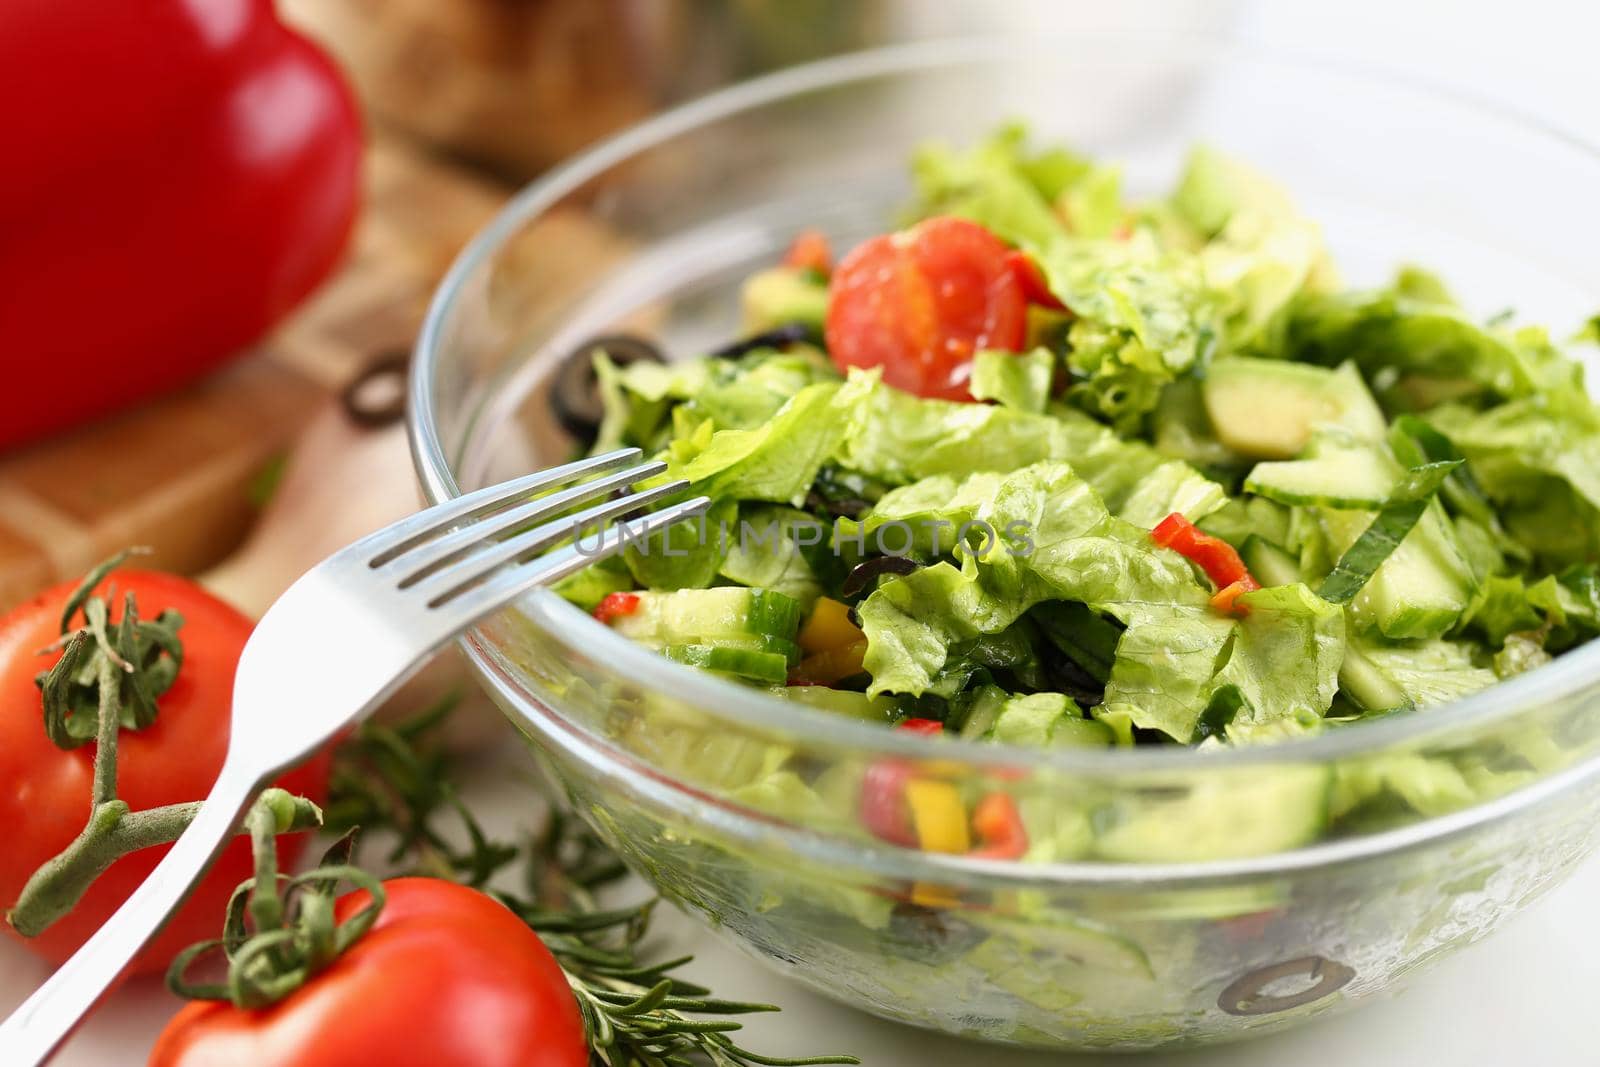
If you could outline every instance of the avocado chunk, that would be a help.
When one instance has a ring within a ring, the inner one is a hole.
[[[1249,357],[1227,357],[1211,363],[1202,390],[1202,398],[1217,439],[1233,451],[1257,459],[1290,459],[1302,453],[1318,426],[1336,425],[1361,438],[1380,439],[1387,428],[1383,415],[1354,365],[1347,363],[1335,370],[1301,363]]]
[[[804,271],[789,267],[775,267],[756,273],[746,281],[740,294],[745,326],[752,334],[799,322],[812,326],[821,333],[828,307],[828,288],[826,282]]]

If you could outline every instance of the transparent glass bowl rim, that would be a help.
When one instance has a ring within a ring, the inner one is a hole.
[[[459,254],[431,300],[415,349],[408,399],[410,443],[422,488],[431,503],[461,494],[440,437],[432,387],[449,321],[466,284],[521,227],[587,182],[629,158],[701,127],[790,97],[883,76],[1017,57],[1096,41],[1178,52],[1186,62],[1238,60],[1361,78],[1470,112],[1480,120],[1506,124],[1600,163],[1600,150],[1574,134],[1498,102],[1446,88],[1425,79],[1338,59],[1316,52],[1291,52],[1220,37],[1150,33],[1096,32],[1054,38],[1000,36],[928,41],[871,49],[784,69],[698,98],[604,140],[524,187]],[[1269,745],[1215,748],[1201,752],[1181,745],[1098,749],[1037,749],[921,736],[808,708],[667,660],[618,634],[548,590],[537,590],[522,602],[522,611],[567,651],[608,664],[608,670],[744,729],[793,736],[864,753],[964,761],[973,765],[1047,769],[1092,775],[1187,774],[1248,765],[1320,762],[1365,754],[1510,718],[1600,683],[1600,640],[1573,650],[1542,667],[1447,705]],[[507,697],[527,699],[502,683],[497,685]]]

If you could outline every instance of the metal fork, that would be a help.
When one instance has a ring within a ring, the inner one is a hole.
[[[534,587],[558,580],[664,526],[702,512],[709,500],[699,496],[626,521],[626,516],[685,491],[682,480],[631,492],[629,487],[665,472],[662,462],[641,463],[640,449],[622,449],[486,488],[412,515],[337,552],[305,574],[267,611],[242,653],[235,679],[230,742],[222,770],[196,818],[148,878],[98,932],[0,1026],[0,1061],[11,1067],[33,1067],[46,1061],[155,934],[234,833],[243,812],[266,782],[298,762],[383,701],[439,647]],[[570,509],[602,496],[604,502],[576,511]]]

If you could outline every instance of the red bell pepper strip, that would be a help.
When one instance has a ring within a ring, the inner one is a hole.
[[[1025,854],[1029,846],[1026,830],[1015,801],[1004,793],[991,793],[981,799],[974,810],[972,824],[980,845],[968,854],[975,857],[994,859],[1019,859]]]
[[[636,593],[614,592],[607,595],[601,600],[592,613],[597,620],[608,625],[617,617],[631,615],[638,610],[640,599]]]
[[[1220,613],[1242,616],[1248,614],[1247,608],[1237,601],[1240,596],[1258,587],[1253,580],[1240,580],[1229,584],[1216,592],[1210,599],[1210,605]]]
[[[1007,261],[1013,270],[1027,303],[1058,311],[1068,310],[1066,305],[1050,291],[1048,282],[1041,268],[1033,258],[1021,250],[1014,250],[1007,255]]]
[[[1240,594],[1260,588],[1235,549],[1223,539],[1202,532],[1181,514],[1174,511],[1152,530],[1151,536],[1155,543],[1172,549],[1199,566],[1222,592],[1213,603],[1223,610],[1236,613],[1243,606],[1233,603]],[[1227,593],[1236,584],[1240,587],[1236,592]]]
[[[0,392],[0,448],[46,434],[178,386],[244,352],[328,276],[346,244],[358,206],[363,135],[354,97],[323,51],[279,21],[270,0],[49,0],[0,4],[0,124],[11,164],[0,168],[0,304],[7,358],[6,385]]]

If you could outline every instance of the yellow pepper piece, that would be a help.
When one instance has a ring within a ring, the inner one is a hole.
[[[948,782],[926,779],[913,779],[906,784],[906,798],[919,844],[924,851],[946,853],[966,853],[972,848],[966,811],[957,788]]]
[[[825,597],[818,599],[812,612],[799,631],[797,639],[800,646],[806,653],[816,653],[847,646],[864,639],[864,632],[849,619],[849,606],[841,602]]]
[[[863,639],[846,646],[831,648],[805,656],[794,670],[793,681],[829,685],[862,672],[867,642]]]
[[[916,882],[912,884],[910,895],[911,902],[922,907],[940,909],[955,908],[960,902],[959,892],[951,887],[924,882]]]

